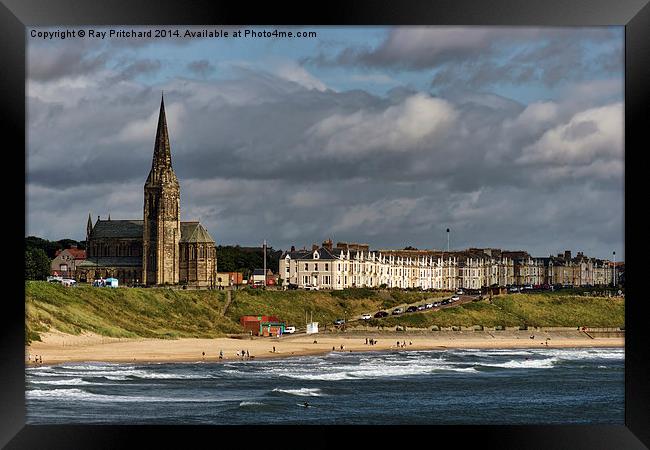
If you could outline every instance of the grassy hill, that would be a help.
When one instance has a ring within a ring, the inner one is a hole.
[[[226,291],[212,291],[175,290],[160,288],[95,288],[83,285],[72,288],[46,282],[30,281],[25,283],[26,317],[26,337],[28,341],[40,339],[39,333],[52,329],[73,334],[89,331],[102,335],[116,337],[138,337],[172,339],[183,337],[217,337],[242,332],[238,317],[245,315],[276,315],[290,325],[304,326],[306,314],[322,324],[331,324],[334,319],[353,316],[401,305],[439,298],[444,295],[412,291],[357,289],[330,292],[324,291],[267,291],[246,289],[232,293],[232,300],[225,314]],[[485,301],[462,305],[435,312],[428,311],[370,321],[372,325],[394,326],[398,324],[417,327],[465,325],[504,326],[592,326],[615,327],[624,326],[624,300],[615,298],[587,297],[557,293],[520,294],[495,297],[491,304]]]
[[[592,327],[625,327],[624,298],[593,297],[562,293],[549,292],[538,294],[515,294],[494,297],[491,303],[486,300],[459,305],[455,307],[442,309],[438,311],[422,312],[399,316],[388,317],[379,321],[373,319],[370,324],[388,326],[404,325],[421,328],[437,325],[442,327],[483,325],[489,327],[502,326],[563,327],[587,326]]]

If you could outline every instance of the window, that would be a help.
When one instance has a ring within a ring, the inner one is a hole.
[[[325,263],[325,271],[328,271],[329,270],[328,265],[328,263]]]
[[[66,264],[60,264],[60,271],[65,272],[69,271],[68,270],[68,265]]]
[[[317,271],[318,271],[318,265],[316,262],[314,265],[314,270]]]
[[[305,263],[305,267],[304,270],[307,271],[308,271],[308,263]]]
[[[290,272],[290,268],[287,264],[286,271],[286,273],[289,274]]]

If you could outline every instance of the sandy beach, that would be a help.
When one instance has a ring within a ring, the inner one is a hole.
[[[532,333],[527,331],[493,332],[439,332],[424,335],[393,332],[366,332],[286,335],[279,338],[258,337],[248,338],[182,339],[172,340],[111,338],[88,333],[76,336],[57,332],[42,333],[42,342],[36,341],[26,348],[25,362],[32,365],[37,354],[44,364],[55,364],[65,362],[89,362],[93,361],[112,362],[174,362],[219,361],[219,353],[223,350],[223,360],[241,360],[238,352],[247,351],[252,358],[278,358],[296,356],[325,354],[332,351],[359,352],[397,350],[423,350],[463,348],[489,349],[522,348],[616,347],[624,347],[624,337],[592,338],[576,330],[566,331]],[[376,340],[374,345],[366,344],[366,338]]]

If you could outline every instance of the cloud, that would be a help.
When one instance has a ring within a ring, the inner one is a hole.
[[[215,72],[216,67],[212,64],[206,59],[202,59],[200,60],[196,60],[191,62],[187,64],[187,69],[191,72],[204,78],[211,74]]]
[[[60,47],[44,46],[30,46],[28,53],[29,62],[27,76],[33,80],[42,81],[56,80],[65,77],[75,77],[92,74],[106,67],[109,57],[108,53],[102,52],[95,54],[86,53],[82,46],[77,45],[73,46]]]
[[[623,39],[622,28],[617,29],[600,27],[586,28],[478,27],[437,26],[433,27],[410,26],[392,28],[380,44],[350,46],[337,51],[322,53],[303,59],[304,63],[322,67],[344,66],[386,70],[395,73],[399,71],[432,71],[431,86],[437,90],[453,87],[484,89],[499,84],[508,83],[518,85],[537,83],[546,86],[554,86],[565,82],[586,80],[590,74],[601,73],[603,77],[622,76],[623,60]]]
[[[327,90],[327,86],[321,81],[308,72],[305,68],[294,63],[284,63],[275,68],[275,74],[281,78],[298,84],[308,89],[314,89],[322,92],[323,91]]]
[[[521,164],[555,164],[582,165],[590,163],[599,158],[623,160],[623,107],[621,102],[615,104],[586,110],[574,115],[568,122],[556,126],[545,132],[539,140],[523,149],[522,155],[516,161]]]
[[[83,238],[88,211],[117,219],[142,218],[142,188],[150,167],[161,93],[164,89],[174,168],[181,182],[182,220],[200,219],[219,244],[257,245],[265,238],[277,248],[308,245],[326,238],[367,242],[374,247],[446,247],[445,228],[452,228],[452,248],[481,245],[528,249],[539,256],[573,247],[607,256],[614,245],[622,246],[623,198],[622,81],[611,77],[566,82],[566,90],[559,100],[541,100],[524,104],[490,92],[458,85],[435,96],[416,87],[401,85],[382,95],[362,90],[331,90],[320,78],[332,81],[317,70],[291,71],[305,66],[270,64],[262,70],[251,64],[230,70],[228,79],[214,79],[189,68],[186,76],[149,77],[167,69],[152,54],[135,52],[128,60],[125,53],[91,69],[67,72],[51,68],[48,76],[28,77],[27,232],[49,238]],[[442,40],[437,45],[458,46],[458,54],[471,54],[473,48],[493,49],[474,35],[456,43]],[[377,63],[371,74],[401,79]],[[81,52],[79,61],[91,60],[96,48]],[[440,61],[452,60],[440,50],[435,57]],[[30,56],[28,69],[40,63]],[[429,45],[423,36],[417,47]]]
[[[390,106],[381,112],[357,111],[351,114],[338,114],[332,115],[314,125],[308,132],[321,139],[327,139],[323,150],[328,153],[338,154],[347,152],[364,153],[375,150],[385,150],[397,152],[404,152],[423,146],[430,147],[444,138],[445,133],[458,116],[452,105],[444,100],[433,98],[423,94],[417,94],[405,99],[402,103]]]

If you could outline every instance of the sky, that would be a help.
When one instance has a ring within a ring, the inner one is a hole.
[[[218,245],[257,246],[265,240],[276,249],[300,248],[327,240],[369,243],[372,249],[397,248],[446,249],[448,227],[451,248],[486,247],[528,251],[534,256],[546,256],[567,250],[606,259],[624,260],[624,72],[623,27],[565,28],[491,27],[165,27],[165,37],[89,37],[89,30],[108,32],[111,28],[82,27],[86,37],[44,38],[42,32],[66,30],[59,28],[27,29],[27,77],[26,234],[51,239],[85,239],[86,218],[143,219],[143,185],[150,169],[161,96],[163,90],[174,167],[181,185],[181,220],[201,220]],[[293,37],[235,37],[234,31],[277,31],[294,32]],[[185,31],[228,31],[229,37],[183,38]],[[116,30],[153,31],[161,27],[112,27]],[[299,32],[315,32],[316,37],[294,37]]]

